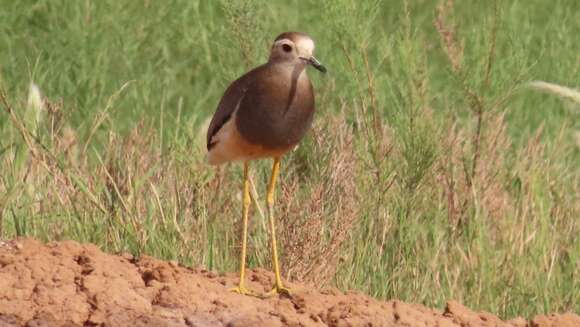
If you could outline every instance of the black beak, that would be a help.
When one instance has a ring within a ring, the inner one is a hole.
[[[307,63],[311,65],[316,69],[323,73],[326,73],[327,71],[326,67],[322,64],[313,56],[309,57],[311,58],[304,58],[302,57],[301,59],[305,60]]]

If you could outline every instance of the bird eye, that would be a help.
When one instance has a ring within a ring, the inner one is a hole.
[[[287,44],[283,44],[282,47],[285,52],[289,52],[292,51],[292,47],[291,46]]]

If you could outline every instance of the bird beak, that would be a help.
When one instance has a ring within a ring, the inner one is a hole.
[[[322,64],[313,56],[309,57],[311,58],[307,58],[301,57],[301,59],[305,60],[307,63],[311,65],[316,69],[323,73],[326,73],[327,71],[326,67]]]

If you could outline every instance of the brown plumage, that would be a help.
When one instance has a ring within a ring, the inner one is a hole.
[[[312,64],[321,69],[325,69],[312,57],[313,42],[305,33],[287,32],[279,35],[276,39],[268,62],[250,71],[232,83],[224,93],[208,129],[207,138],[208,157],[211,164],[219,164],[230,161],[254,159],[273,156],[272,154],[281,155],[295,146],[310,128],[315,107],[313,89],[306,72],[307,65]],[[286,46],[292,47],[290,52],[285,52]],[[231,149],[235,144],[238,149]],[[230,138],[243,138],[234,140]]]
[[[211,121],[207,135],[208,160],[211,165],[240,160],[244,161],[243,220],[239,286],[231,290],[243,294],[255,294],[244,287],[244,280],[248,215],[251,202],[249,190],[249,161],[253,159],[272,157],[274,161],[267,197],[268,215],[270,225],[273,266],[275,274],[275,282],[273,293],[289,294],[289,290],[283,286],[278,261],[273,213],[274,191],[280,164],[280,157],[295,146],[303,137],[310,128],[315,108],[313,89],[305,68],[310,65],[325,73],[325,68],[313,57],[314,43],[308,35],[295,32],[286,32],[278,36],[275,40],[267,63],[252,70],[233,82],[226,90]]]

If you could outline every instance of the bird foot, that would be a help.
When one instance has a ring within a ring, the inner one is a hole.
[[[275,284],[270,292],[266,293],[265,297],[271,297],[275,295],[279,295],[291,298],[291,293],[290,289],[285,287],[281,284]]]
[[[242,295],[246,295],[250,296],[259,297],[259,295],[255,292],[249,289],[242,285],[238,285],[240,286],[234,287],[229,289],[229,291],[237,293]]]

